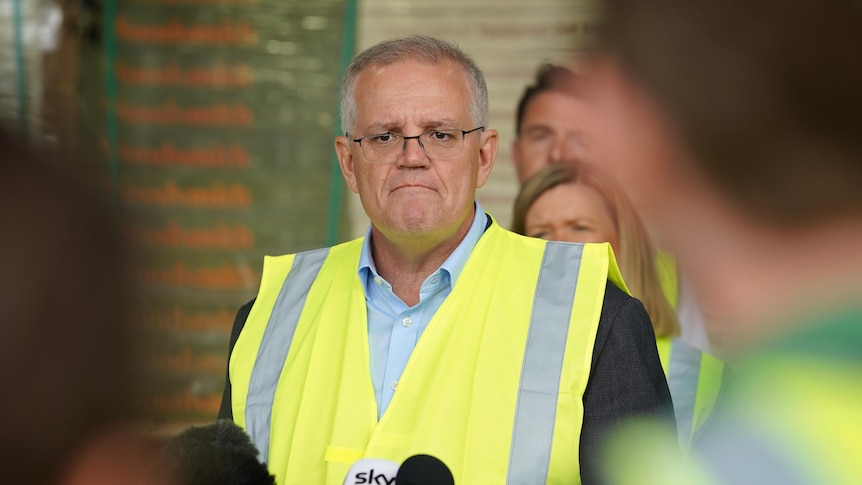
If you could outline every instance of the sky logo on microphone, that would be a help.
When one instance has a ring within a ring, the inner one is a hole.
[[[343,485],[394,485],[399,465],[391,461],[380,459],[360,459],[352,465],[345,478]]]
[[[367,472],[360,472],[356,474],[353,484],[390,485],[395,484],[395,476],[388,476],[385,474],[378,472],[373,468]]]

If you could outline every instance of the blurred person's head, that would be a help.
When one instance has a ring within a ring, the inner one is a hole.
[[[662,291],[656,267],[656,252],[643,224],[631,203],[615,179],[592,164],[580,161],[569,161],[550,165],[540,170],[523,184],[514,204],[512,230],[520,234],[550,240],[587,243],[592,242],[611,242],[624,280],[635,297],[640,298],[653,322],[656,335],[660,337],[677,335],[679,331],[678,319]]]
[[[75,461],[92,459],[86,450],[95,442],[115,441],[117,428],[128,424],[133,379],[130,357],[131,336],[127,318],[129,295],[125,251],[108,205],[99,195],[102,191],[63,170],[65,164],[56,157],[43,155],[6,132],[0,131],[0,223],[3,227],[0,248],[0,368],[5,369],[5,396],[0,403],[3,483],[55,484],[74,474]]]
[[[549,164],[575,158],[599,158],[595,135],[597,128],[591,108],[577,92],[577,74],[567,67],[551,64],[543,64],[538,69],[533,83],[526,87],[519,101],[516,116],[516,138],[513,142],[511,155],[519,182],[523,183],[532,175]]]
[[[723,314],[722,320],[740,320],[740,315],[754,316],[814,299],[836,299],[849,288],[859,289],[858,277],[847,270],[856,264],[862,211],[862,71],[856,47],[862,43],[862,30],[858,26],[862,6],[859,2],[745,1],[704,2],[674,1],[652,4],[630,0],[605,1],[604,55],[593,64],[587,87],[605,126],[613,127],[602,142],[614,152],[607,157],[615,172],[628,172],[626,189],[633,197],[650,202],[639,208],[649,227],[655,227],[694,285],[707,312]]]

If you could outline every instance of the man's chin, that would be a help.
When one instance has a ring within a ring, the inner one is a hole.
[[[389,226],[395,234],[403,236],[415,236],[426,237],[437,230],[442,226],[442,222],[432,211],[434,206],[426,204],[424,206],[416,207],[406,210],[401,210],[390,219]]]
[[[434,223],[429,216],[423,213],[424,214],[408,214],[399,219],[396,226],[400,232],[407,234],[424,235],[434,231]]]

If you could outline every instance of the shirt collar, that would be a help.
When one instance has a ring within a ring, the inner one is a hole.
[[[478,201],[474,201],[475,212],[473,221],[468,232],[456,248],[442,264],[438,270],[446,271],[449,275],[450,285],[454,286],[470,255],[487,227],[488,218]],[[378,274],[371,253],[370,243],[371,239],[371,226],[369,226],[363,241],[359,263],[358,275],[364,286],[368,295],[367,286]]]

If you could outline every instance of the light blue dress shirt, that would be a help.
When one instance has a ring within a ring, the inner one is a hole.
[[[371,253],[371,231],[370,226],[363,244],[359,264],[358,275],[364,286],[367,310],[371,375],[378,407],[378,419],[382,416],[391,401],[407,362],[427,324],[450,292],[486,227],[488,218],[476,200],[474,220],[467,234],[454,251],[435,272],[428,276],[421,286],[419,304],[409,307],[393,293],[391,284],[378,275]]]

